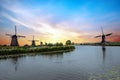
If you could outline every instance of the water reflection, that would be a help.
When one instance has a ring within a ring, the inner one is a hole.
[[[40,56],[45,57],[51,59],[56,59],[56,61],[61,62],[62,58],[63,58],[63,54],[65,53],[61,52],[59,53],[48,53],[34,54],[30,54],[29,57],[35,57]],[[24,57],[25,59],[25,56],[20,56],[22,57],[19,56],[15,56],[17,57],[10,58],[10,60],[14,67],[15,73],[18,69],[20,64],[20,59]]]
[[[103,58],[103,65],[105,63],[106,53],[106,47],[104,46],[102,46],[102,50]]]
[[[46,57],[47,58],[51,60],[49,61],[52,61],[56,63],[62,63],[64,53],[62,52],[58,53],[47,53],[41,54],[42,57]],[[66,54],[66,53],[65,52],[65,54]]]
[[[40,54],[40,55],[48,57],[59,57],[63,56],[63,52],[59,53],[44,53]]]
[[[62,52],[57,52],[55,53],[44,53],[36,54],[38,53],[34,54],[30,54],[29,56],[34,56],[32,57],[39,56],[50,58],[62,58],[64,53]]]
[[[13,63],[15,67],[14,66],[15,72],[18,70],[19,62],[19,57],[13,57],[15,58],[11,58],[11,62]]]

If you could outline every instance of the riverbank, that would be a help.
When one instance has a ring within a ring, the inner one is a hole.
[[[120,42],[108,42],[104,45],[107,46],[120,46]],[[101,44],[99,43],[82,43],[78,44],[75,45],[84,45],[97,46],[101,46]]]
[[[4,47],[0,49],[0,58],[5,58],[9,57],[22,56],[28,55],[41,54],[48,54],[61,53],[70,51],[75,49],[75,46],[54,46],[50,47]]]

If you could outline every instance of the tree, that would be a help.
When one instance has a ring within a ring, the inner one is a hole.
[[[71,45],[71,41],[69,40],[67,40],[66,43],[66,45]]]
[[[47,46],[48,45],[45,41],[45,46]]]
[[[62,42],[58,43],[58,42],[54,45],[57,46],[63,46],[63,43]]]
[[[54,45],[52,43],[48,43],[49,48],[50,47]]]
[[[63,43],[61,42],[60,41],[59,46],[63,46]]]

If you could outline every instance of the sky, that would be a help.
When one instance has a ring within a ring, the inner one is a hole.
[[[29,44],[30,46],[31,42],[28,40],[32,40],[32,36],[34,35],[36,40],[39,40],[38,45],[42,41],[43,43],[47,42],[48,43],[52,43],[61,42],[65,43],[66,40],[70,40],[73,42],[77,43],[96,42],[100,42],[102,38],[95,38],[93,37],[101,34],[101,28],[102,26],[105,34],[109,33],[113,33],[111,36],[107,37],[107,41],[114,42],[120,42],[120,1],[118,0],[0,0],[0,45],[6,44],[9,45],[11,40],[11,36],[7,36],[4,34],[10,34],[14,35],[14,27],[16,24],[17,28],[17,34],[20,35],[26,36],[26,38],[18,38],[19,44],[22,45]]]

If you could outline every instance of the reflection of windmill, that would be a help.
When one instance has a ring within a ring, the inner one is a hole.
[[[17,38],[21,37],[25,38],[25,36],[17,35],[17,30],[15,25],[15,34],[14,35],[8,34],[6,34],[6,35],[11,37],[12,39],[11,38],[11,42],[10,46],[19,46],[19,44]]]
[[[33,40],[28,40],[32,42],[32,46],[36,46],[35,42],[38,42],[40,40],[34,40],[34,34],[33,36]]]
[[[105,62],[106,54],[106,50],[105,46],[102,46],[102,50],[103,56],[103,64]]]
[[[100,35],[95,37],[95,38],[102,37],[101,45],[105,45],[106,41],[106,36],[109,36],[113,33],[106,34],[105,35],[101,26],[102,34]]]
[[[105,64],[106,60],[106,48],[103,44],[102,49],[102,53],[103,65],[103,71],[107,71],[104,69],[106,68]]]
[[[12,57],[12,62],[15,66],[15,71],[19,70],[18,69],[19,64],[18,60],[19,62],[18,57],[14,57],[13,59]]]

